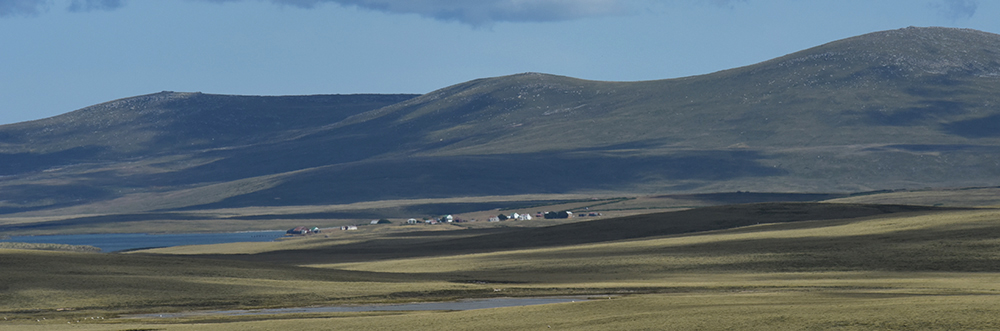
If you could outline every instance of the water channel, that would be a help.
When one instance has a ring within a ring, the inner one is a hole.
[[[580,302],[589,300],[584,297],[534,297],[532,298],[503,298],[473,299],[445,302],[431,302],[383,305],[339,306],[332,306],[241,310],[205,311],[156,314],[144,314],[121,316],[125,318],[181,318],[215,316],[279,315],[284,314],[319,313],[350,312],[395,311],[453,311],[526,306],[559,303]]]
[[[33,236],[11,236],[0,241],[1,242],[41,243],[93,246],[100,248],[102,252],[112,252],[129,250],[187,245],[201,245],[240,242],[268,242],[284,236],[285,231],[276,230],[274,231],[262,231],[217,233],[152,234],[136,233],[114,234],[47,235]]]

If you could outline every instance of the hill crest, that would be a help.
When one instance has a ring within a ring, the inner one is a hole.
[[[600,82],[546,74],[528,73],[469,81],[422,95],[382,95],[263,97],[164,93],[119,100],[45,120],[0,126],[0,153],[16,162],[6,163],[3,200],[15,210],[92,202],[71,193],[54,204],[38,197],[70,187],[102,192],[97,199],[120,198],[119,191],[142,192],[188,188],[230,182],[257,189],[225,197],[206,195],[194,200],[213,207],[288,204],[326,204],[370,200],[505,194],[570,193],[620,194],[745,191],[800,192],[848,192],[903,188],[1000,185],[1000,111],[993,105],[1000,104],[1000,36],[971,30],[940,28],[911,28],[873,33],[836,41],[750,66],[687,78],[634,82]],[[66,184],[53,186],[32,180],[41,172]],[[128,177],[118,178],[128,163]]]

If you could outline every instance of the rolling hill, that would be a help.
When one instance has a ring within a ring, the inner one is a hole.
[[[114,101],[47,119],[0,126],[0,213],[28,216],[52,214],[134,212],[253,206],[334,204],[373,200],[546,193],[620,194],[718,192],[743,190],[781,192],[852,192],[885,189],[1000,185],[1000,74],[1000,36],[973,30],[942,28],[907,28],[873,33],[837,41],[750,66],[686,78],[636,82],[601,82],[535,73],[480,79],[451,86],[423,95],[385,95],[257,97],[165,92]]]

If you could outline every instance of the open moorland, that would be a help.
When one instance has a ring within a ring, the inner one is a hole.
[[[4,329],[142,330],[365,329],[460,329],[513,330],[537,328],[576,329],[699,329],[985,330],[1000,327],[994,318],[1000,309],[1000,209],[828,203],[780,203],[776,202],[718,206],[575,222],[545,227],[443,230],[430,226],[389,225],[274,242],[181,247],[113,254],[1,249],[0,312]],[[128,318],[132,315],[195,311],[433,301],[469,298],[579,295],[582,302],[449,312],[439,311],[280,314],[231,316],[203,314],[169,318]]]

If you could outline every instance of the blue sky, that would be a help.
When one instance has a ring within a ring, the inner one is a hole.
[[[752,64],[835,40],[871,32],[913,26],[965,27],[1000,34],[1000,0],[441,0],[0,0],[0,124],[46,118],[105,101],[166,90],[227,94],[272,95],[375,93],[424,93],[473,79],[527,72],[541,72],[594,80],[629,81],[685,77]]]

